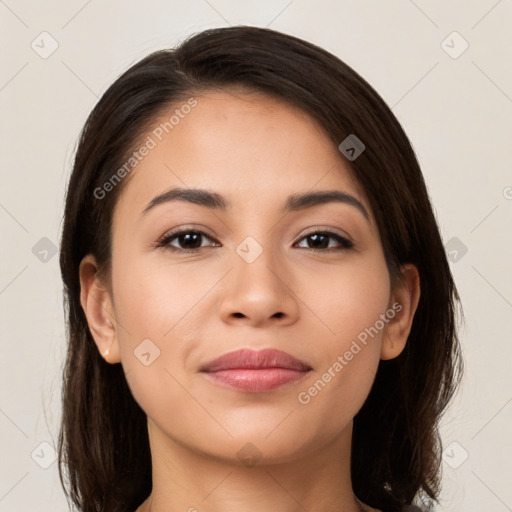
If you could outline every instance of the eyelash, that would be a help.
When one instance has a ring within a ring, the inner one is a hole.
[[[176,252],[197,253],[202,247],[191,249],[184,249],[171,246],[169,243],[181,235],[192,233],[198,234],[214,241],[212,237],[204,231],[200,229],[181,228],[171,233],[165,235],[155,244],[157,248],[163,248],[172,252]],[[318,230],[305,234],[301,239],[300,237],[299,242],[313,235],[325,235],[336,240],[341,246],[337,248],[315,249],[317,248],[305,248],[305,249],[317,252],[340,252],[349,250],[354,247],[354,243],[348,239],[328,230]]]

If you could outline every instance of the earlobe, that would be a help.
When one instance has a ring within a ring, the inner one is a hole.
[[[88,255],[83,258],[80,265],[79,272],[81,291],[80,289],[80,301],[86,317],[90,331],[101,356],[109,363],[115,363],[120,362],[120,354],[118,342],[115,318],[111,297],[109,292],[101,281],[98,272],[98,266],[95,259],[92,255]]]
[[[404,264],[402,267],[402,281],[397,284],[392,294],[390,307],[395,313],[386,326],[383,336],[381,351],[381,359],[387,360],[397,357],[405,348],[419,301],[420,295],[420,282],[419,273],[415,265],[411,264]]]

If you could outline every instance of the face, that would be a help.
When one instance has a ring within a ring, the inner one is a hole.
[[[173,114],[166,111],[147,135],[155,144],[135,167],[118,200],[113,216],[111,305],[115,328],[114,350],[125,371],[131,391],[161,437],[209,456],[236,460],[252,449],[263,461],[284,461],[308,454],[344,434],[369,393],[383,349],[401,306],[395,302],[376,224],[369,202],[337,149],[314,120],[301,111],[265,95],[248,93],[209,92],[196,96],[196,107],[181,110],[179,120],[168,133],[156,129]],[[331,200],[301,200],[300,195],[331,192]],[[204,190],[190,199],[171,192],[178,188]],[[211,362],[229,353],[218,365]]]

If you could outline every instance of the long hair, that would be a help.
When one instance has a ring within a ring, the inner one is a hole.
[[[354,161],[345,161],[366,193],[376,219],[391,280],[398,279],[401,264],[414,263],[420,272],[421,295],[406,347],[396,359],[381,361],[369,396],[354,419],[351,468],[353,488],[358,498],[374,507],[396,512],[419,497],[435,502],[440,492],[440,443],[438,421],[458,386],[463,369],[456,327],[456,316],[459,299],[420,168],[408,138],[390,109],[366,81],[334,55],[304,40],[268,29],[240,26],[207,30],[190,37],[174,49],[156,51],[131,67],[109,87],[89,116],[81,133],[67,192],[59,261],[65,289],[68,349],[63,380],[62,424],[59,439],[59,474],[67,496],[83,512],[131,512],[147,498],[152,489],[151,460],[146,416],[130,393],[121,364],[107,365],[98,353],[80,303],[79,263],[86,254],[94,254],[102,271],[108,272],[110,261],[112,213],[126,179],[101,199],[96,192],[121,167],[149,126],[168,107],[201,92],[236,85],[267,94],[299,107],[317,121],[336,146],[353,133],[365,144],[365,151]]]

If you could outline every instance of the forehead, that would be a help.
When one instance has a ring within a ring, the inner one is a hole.
[[[233,89],[224,91],[207,91],[195,95],[192,100],[177,103],[161,112],[143,136],[139,147],[145,146],[149,148],[134,168],[120,198],[120,203],[137,205],[138,211],[156,195],[174,186],[185,188],[205,188],[222,194],[235,206],[246,207],[253,203],[265,208],[282,206],[283,198],[297,192],[333,189],[342,190],[357,197],[371,214],[371,209],[361,187],[335,145],[319,124],[304,111],[283,101],[261,93]]]

